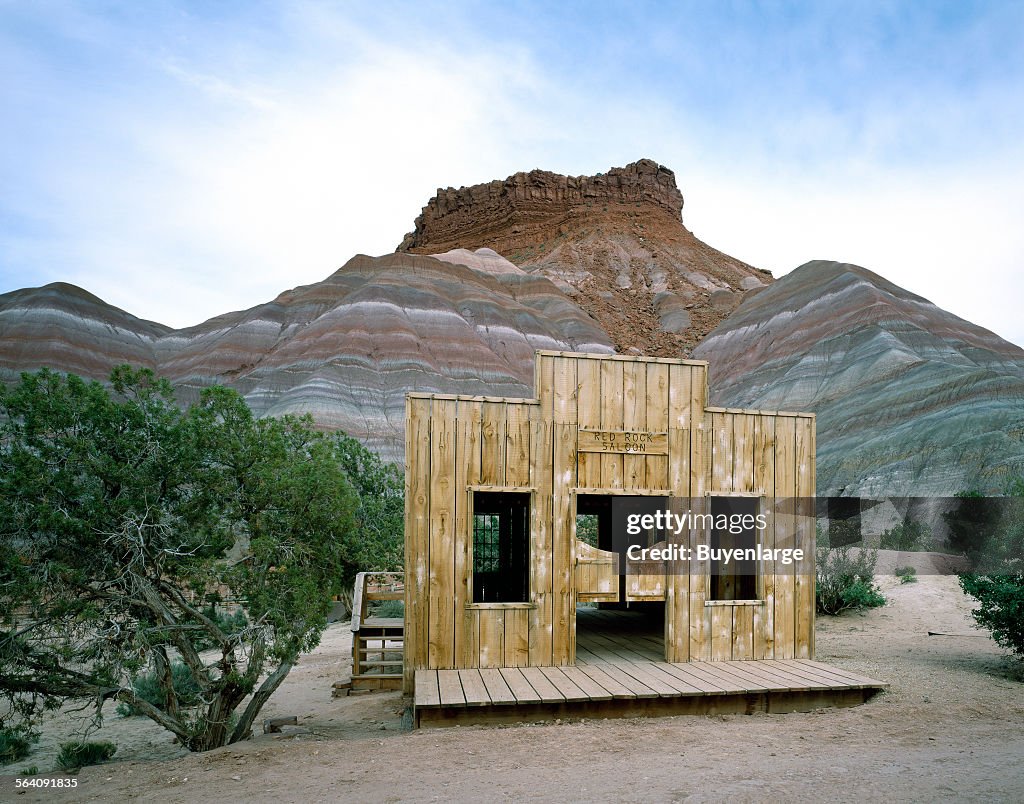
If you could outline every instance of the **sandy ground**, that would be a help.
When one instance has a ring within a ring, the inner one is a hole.
[[[297,714],[303,733],[258,736],[249,742],[200,755],[186,755],[161,729],[140,718],[109,718],[97,736],[119,743],[117,761],[80,771],[77,790],[17,793],[11,776],[0,776],[0,800],[287,801],[725,801],[816,801],[836,798],[875,801],[1023,801],[1024,789],[1024,669],[970,623],[970,604],[952,576],[923,576],[918,583],[903,585],[890,576],[879,576],[889,604],[872,612],[818,619],[816,658],[890,682],[892,689],[860,707],[799,714],[606,720],[409,731],[402,726],[403,701],[396,692],[331,699],[331,685],[348,674],[349,631],[343,624],[330,627],[321,646],[301,662],[263,712],[265,717]],[[56,744],[74,731],[67,714],[55,719],[33,756],[5,771],[33,763],[50,776]],[[956,636],[927,636],[929,630]]]

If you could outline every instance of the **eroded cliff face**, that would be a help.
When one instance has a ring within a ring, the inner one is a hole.
[[[174,330],[134,318],[69,284],[0,295],[0,361],[6,381],[16,380],[17,372],[45,366],[103,380],[114,365],[124,362],[151,367],[176,384],[181,402],[192,401],[203,387],[217,383],[238,389],[257,415],[310,413],[321,428],[345,430],[390,461],[403,459],[405,394],[409,391],[531,397],[535,349],[611,352],[611,343],[597,324],[545,278],[526,274],[490,251],[432,256],[397,254],[376,258],[358,255],[324,281],[286,291],[270,302],[245,311],[229,313],[188,329]]]
[[[817,413],[818,495],[878,496],[949,495],[970,488],[998,494],[1011,474],[1024,474],[1024,350],[857,265],[815,260],[803,265],[745,303],[707,337],[693,356],[710,361],[709,377],[712,405],[808,411]]]
[[[672,171],[647,159],[597,175],[573,177],[537,170],[471,187],[443,189],[430,200],[397,250],[418,253],[490,247],[527,272],[547,277],[599,322],[621,352],[675,357],[684,356],[746,296],[772,282],[772,275],[721,253],[696,238],[682,223],[683,198]]]
[[[606,174],[572,177],[541,170],[517,173],[505,179],[469,187],[440,189],[428,202],[415,222],[415,230],[406,235],[398,250],[426,253],[425,249],[445,251],[462,247],[463,242],[479,241],[502,254],[518,253],[538,245],[531,228],[549,226],[553,215],[596,203],[639,204],[646,208],[658,208],[677,220],[681,218],[683,199],[671,170],[645,159],[622,168],[613,168]]]

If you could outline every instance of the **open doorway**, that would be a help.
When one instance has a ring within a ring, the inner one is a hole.
[[[650,507],[664,506],[665,499],[647,496],[600,494],[581,494],[576,496],[576,538],[600,550],[615,553],[618,558],[618,602],[590,602],[577,604],[576,619],[576,664],[592,664],[622,661],[664,661],[664,600],[654,601],[627,600],[626,565],[629,542],[625,537],[624,513],[634,505]],[[654,534],[644,534],[645,539],[658,539]]]

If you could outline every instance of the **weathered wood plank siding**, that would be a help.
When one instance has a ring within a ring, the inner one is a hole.
[[[665,495],[677,499],[678,513],[707,511],[709,495],[759,496],[769,525],[762,537],[763,547],[800,547],[814,555],[814,511],[798,510],[794,499],[814,496],[814,418],[810,415],[711,408],[707,407],[707,366],[703,362],[538,352],[536,400],[409,394],[406,410],[406,688],[411,691],[415,670],[569,666],[575,662],[575,612],[578,599],[614,600],[618,596],[605,555],[576,541],[576,493]],[[814,594],[813,559],[803,575],[769,560],[760,565],[756,602],[709,601],[709,567],[694,560],[677,562],[637,580],[627,590],[627,599],[665,599],[665,658],[672,662],[723,660],[814,658]],[[481,490],[530,494],[529,595],[527,602],[483,604],[473,603],[473,498]],[[706,529],[691,529],[669,539],[692,549],[710,538]]]

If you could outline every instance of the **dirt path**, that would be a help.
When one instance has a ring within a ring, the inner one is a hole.
[[[951,577],[924,576],[917,584],[901,585],[888,576],[880,579],[891,604],[866,614],[819,619],[817,658],[891,682],[891,691],[860,707],[803,714],[608,720],[494,728],[475,727],[409,732],[401,728],[401,697],[392,693],[330,699],[330,685],[341,676],[348,650],[347,628],[332,626],[321,647],[296,669],[266,710],[266,716],[296,714],[308,734],[261,735],[245,744],[200,755],[185,755],[140,719],[114,719],[100,734],[119,743],[119,762],[82,770],[75,793],[14,795],[11,777],[0,778],[0,799],[35,800],[284,801],[720,801],[818,801],[822,799],[1024,801],[1024,689],[1020,666],[970,625],[970,604]],[[30,761],[46,769],[47,749],[41,748]],[[928,629],[966,635],[929,638]]]

